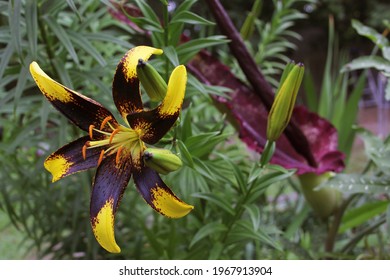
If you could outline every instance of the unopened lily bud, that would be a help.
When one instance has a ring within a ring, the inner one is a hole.
[[[330,188],[329,186],[324,186],[318,190],[316,190],[316,186],[317,187],[330,179],[334,174],[331,172],[327,172],[320,175],[313,173],[308,173],[298,176],[299,180],[300,180],[302,192],[306,200],[313,210],[318,216],[322,218],[326,218],[332,215],[340,206],[342,202],[342,196],[340,191],[334,188]]]
[[[276,141],[280,136],[288,124],[290,120],[295,103],[298,91],[302,81],[304,72],[304,67],[302,63],[295,64],[291,63],[286,66],[285,70],[282,75],[281,82],[274,101],[272,106],[268,117],[267,130],[267,139],[270,141]]]
[[[143,158],[146,166],[150,167],[156,171],[161,174],[167,174],[174,171],[178,170],[182,166],[182,162],[180,158],[169,150],[165,149],[152,148],[148,148],[144,151]]]
[[[164,80],[151,64],[144,61],[144,60],[140,59],[136,68],[138,77],[142,85],[149,97],[152,101],[159,102],[163,100],[166,94],[167,90],[167,84]]]

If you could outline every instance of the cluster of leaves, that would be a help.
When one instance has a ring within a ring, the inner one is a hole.
[[[311,75],[305,75],[305,89],[307,106],[332,122],[339,131],[339,148],[349,156],[356,134],[363,140],[365,152],[368,162],[361,173],[339,173],[321,185],[316,189],[332,188],[341,192],[345,198],[343,203],[332,220],[329,228],[328,241],[333,244],[327,248],[327,252],[338,251],[337,259],[341,256],[347,258],[351,257],[375,259],[389,258],[389,253],[383,249],[385,240],[389,235],[390,214],[389,199],[389,138],[382,140],[371,132],[362,128],[358,128],[355,124],[360,101],[365,88],[368,71],[361,71],[359,76],[350,75],[349,71],[356,70],[365,70],[372,67],[382,72],[386,65],[386,59],[376,56],[359,57],[346,64],[347,56],[338,54],[337,39],[334,32],[332,17],[329,26],[329,32],[328,51],[321,89],[319,97],[315,94],[315,88]],[[373,29],[353,19],[352,25],[359,34],[369,38],[382,50],[382,54],[386,56],[387,39]],[[333,235],[334,239],[329,237]]]
[[[309,65],[307,65],[306,73],[304,79],[305,104],[311,111],[316,112],[321,116],[327,119],[337,128],[338,134],[338,147],[341,152],[342,150],[349,158],[355,137],[355,131],[352,126],[356,124],[359,104],[365,88],[366,76],[364,72],[360,76],[352,75],[348,75],[348,73],[339,73],[348,60],[348,55],[343,51],[339,51],[338,36],[335,30],[333,17],[329,17],[329,22],[328,41],[326,62],[324,66],[323,73],[322,82],[319,94],[312,74]]]
[[[241,28],[241,33],[247,44],[247,46],[253,57],[257,65],[260,65],[262,72],[268,81],[276,88],[279,83],[278,78],[285,66],[291,59],[287,54],[295,49],[297,45],[293,42],[301,39],[301,35],[292,29],[298,21],[307,18],[307,14],[300,11],[296,8],[297,2],[310,3],[314,4],[318,0],[307,0],[303,1],[299,0],[275,0],[272,1],[274,8],[272,15],[270,19],[264,19],[267,17],[261,13],[261,1],[255,1],[253,8],[247,17]],[[232,65],[232,71],[239,77],[245,80],[244,76],[236,63],[229,60],[229,55],[225,55],[221,54],[227,64]]]
[[[236,130],[214,104],[212,95],[225,96],[225,88],[203,84],[189,73],[186,96],[180,121],[160,143],[180,154],[184,164],[180,170],[165,176],[164,181],[185,201],[195,206],[190,215],[178,220],[170,220],[155,213],[139,197],[132,182],[125,194],[117,214],[116,237],[123,250],[119,255],[108,254],[96,244],[88,218],[90,189],[93,172],[79,173],[51,184],[48,172],[43,167],[43,161],[49,153],[78,136],[80,132],[76,130],[44,100],[29,75],[28,66],[32,60],[37,60],[43,69],[60,82],[97,100],[109,109],[113,108],[110,86],[115,67],[120,58],[135,42],[164,49],[164,55],[150,61],[165,78],[175,66],[189,63],[199,51],[206,48],[212,51],[218,46],[220,56],[231,64],[236,73],[240,73],[239,67],[220,50],[228,41],[223,37],[212,33],[215,27],[213,22],[191,11],[197,8],[198,0],[175,1],[174,9],[170,10],[167,1],[147,1],[135,0],[128,4],[106,1],[14,0],[0,2],[0,22],[5,23],[0,29],[0,159],[3,169],[0,175],[0,210],[7,212],[13,224],[34,242],[37,257],[66,258],[191,259],[264,259],[323,258],[328,229],[326,224],[315,217],[299,193],[299,187],[293,175],[294,171],[271,165],[261,169],[258,164],[258,155],[250,153],[237,136]],[[374,173],[359,175],[338,175],[329,182],[330,187],[353,192],[354,208],[339,217],[341,221],[336,233],[343,237],[335,244],[342,248],[340,258],[353,258],[353,252],[367,252],[361,240],[384,223],[390,216],[386,199],[369,201],[362,194],[358,198],[354,193],[386,194],[387,190],[381,191],[388,182],[388,145],[389,141],[381,142],[371,135],[365,133],[372,161],[368,169]],[[295,21],[306,17],[294,8],[297,0],[274,0],[275,11],[269,21],[254,17],[256,30],[248,37],[247,44],[270,83],[276,86],[274,75],[279,73],[288,59],[285,53],[295,47],[288,39],[300,36],[291,30]],[[327,85],[325,93],[340,88],[336,103],[341,100],[353,107],[360,92],[354,93],[354,102],[345,99],[348,77],[337,78],[336,88],[331,87],[331,66],[326,66],[329,78],[324,79]],[[127,22],[116,19],[114,11],[128,14]],[[380,242],[384,237],[381,231],[373,244]],[[334,116],[342,124],[343,116]],[[129,12],[136,7],[137,16]]]

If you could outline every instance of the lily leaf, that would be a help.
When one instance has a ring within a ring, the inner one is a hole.
[[[336,188],[343,192],[348,194],[357,193],[364,193],[377,194],[390,193],[390,177],[388,176],[377,177],[375,176],[355,174],[338,174],[330,180],[316,188],[319,189],[326,187]]]
[[[349,63],[344,66],[341,70],[342,72],[362,69],[373,68],[377,69],[379,71],[383,71],[389,73],[390,73],[390,61],[378,56],[362,56],[364,57],[360,57],[353,60]]]
[[[194,245],[201,240],[206,237],[214,234],[218,234],[227,230],[227,227],[223,224],[219,222],[213,222],[205,225],[198,230],[192,239],[189,246],[190,248]]]
[[[390,201],[375,201],[377,202],[367,203],[360,207],[353,209],[349,211],[343,216],[342,223],[339,229],[339,233],[342,233],[349,229],[360,225],[378,215],[385,212],[387,208],[390,203]]]

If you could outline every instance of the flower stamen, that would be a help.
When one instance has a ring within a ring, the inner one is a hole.
[[[119,131],[120,133],[120,128],[116,128],[111,134],[109,140],[109,144],[111,144],[114,137]]]
[[[101,163],[102,162],[105,151],[103,150],[102,149],[99,157],[97,166],[99,166]]]
[[[93,138],[93,133],[94,125],[90,125],[89,128],[89,134],[91,141]]]
[[[107,123],[111,120],[112,120],[112,117],[111,116],[107,116],[102,122],[100,126],[100,130],[102,130]]]
[[[85,145],[84,143],[84,146],[82,148],[82,154],[84,161],[86,159],[86,155],[87,145],[88,142],[87,141]]]
[[[118,164],[120,160],[120,156],[123,148],[123,146],[120,146],[117,150],[116,157],[115,161],[116,159],[116,164]]]

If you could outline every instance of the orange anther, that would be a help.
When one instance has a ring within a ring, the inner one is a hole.
[[[102,130],[107,123],[108,122],[113,119],[112,118],[111,116],[107,116],[102,122],[100,126],[100,130]]]
[[[82,148],[82,154],[84,161],[86,159],[86,155],[87,145],[86,143]]]
[[[93,133],[94,125],[90,125],[89,128],[89,134],[91,141],[93,138]]]
[[[109,144],[111,144],[114,137],[120,130],[119,128],[115,129],[111,134],[109,140]]]
[[[120,146],[117,151],[116,156],[116,164],[118,164],[120,159],[120,155],[122,151],[123,147],[124,146]]]
[[[101,163],[103,159],[104,154],[104,150],[101,150],[100,156],[99,157],[97,166],[99,166]]]

